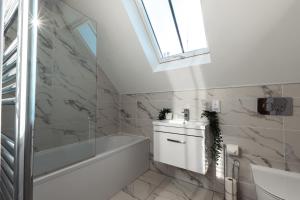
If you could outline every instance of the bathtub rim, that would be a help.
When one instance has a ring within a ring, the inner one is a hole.
[[[148,137],[136,135],[133,135],[125,133],[118,133],[120,134],[112,135],[113,136],[128,136],[138,138],[137,140],[121,146],[112,150],[99,154],[97,154],[94,156],[85,160],[80,161],[76,163],[65,167],[50,173],[43,175],[37,177],[33,179],[33,184],[34,186],[42,184],[59,177],[64,175],[69,174],[80,169],[99,161],[104,159],[117,153],[125,149],[143,142],[147,142],[150,143],[150,139]],[[151,146],[147,147],[150,148],[150,147]]]

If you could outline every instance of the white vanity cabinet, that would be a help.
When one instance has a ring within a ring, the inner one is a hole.
[[[178,167],[202,174],[206,174],[208,168],[209,162],[210,149],[210,142],[208,128],[208,124],[203,122],[189,122],[183,123],[171,121],[153,121],[154,131],[154,161],[160,162]]]

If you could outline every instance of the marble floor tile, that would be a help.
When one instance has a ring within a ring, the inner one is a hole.
[[[213,196],[212,200],[223,200],[224,199],[224,195],[219,193],[214,192],[213,195]]]
[[[161,186],[156,190],[153,193],[147,200],[212,200],[214,195],[212,191],[205,189],[201,188],[197,188],[191,193],[185,191],[183,191],[187,189],[186,185],[184,186],[185,189],[182,188],[184,187],[180,187],[176,186],[175,188],[172,182],[170,187],[165,188],[162,186]],[[190,187],[190,189],[192,188],[194,187]]]
[[[187,199],[179,195],[173,193],[169,191],[167,191],[163,190],[158,193],[155,192],[152,194],[150,196],[147,200],[185,200]]]
[[[123,191],[131,196],[140,200],[146,200],[152,193],[166,178],[167,177],[163,175],[152,171],[148,171],[145,173],[137,179],[135,181],[124,188]]]
[[[148,182],[138,179],[124,188],[123,191],[124,192],[137,199],[142,200],[146,200],[152,193],[155,190],[156,186]]]
[[[132,183],[127,186],[113,197],[109,200],[221,200],[224,198],[221,194],[202,188],[196,186],[196,185],[186,182],[165,176],[156,172],[152,171],[148,171],[137,179]]]
[[[156,194],[162,194],[166,193],[166,191],[175,195],[173,196],[180,196],[185,199],[191,199],[191,198],[197,190],[198,187],[195,185],[176,179],[170,178],[165,179],[163,182],[154,192]]]
[[[137,199],[122,191],[121,191],[118,193],[109,200],[137,200]]]
[[[139,179],[152,184],[158,186],[161,184],[164,179],[166,179],[166,176],[162,174],[152,171],[149,170],[149,171],[144,174],[143,175],[139,177]]]
[[[196,192],[193,195],[191,199],[194,200],[212,200],[214,195],[214,192],[211,191],[203,188],[198,188]]]

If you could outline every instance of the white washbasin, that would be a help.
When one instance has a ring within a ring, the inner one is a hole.
[[[163,120],[153,121],[153,125],[161,126],[176,127],[200,129],[205,129],[208,124],[208,121],[204,119],[200,121],[186,121],[182,119],[177,119],[173,120]]]

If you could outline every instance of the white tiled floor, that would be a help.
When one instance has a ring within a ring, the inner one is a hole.
[[[134,182],[127,186],[113,197],[109,200],[222,200],[223,198],[221,194],[217,193],[211,191],[206,189],[200,188],[192,184],[175,179],[170,178],[152,171],[148,171],[137,179]]]

